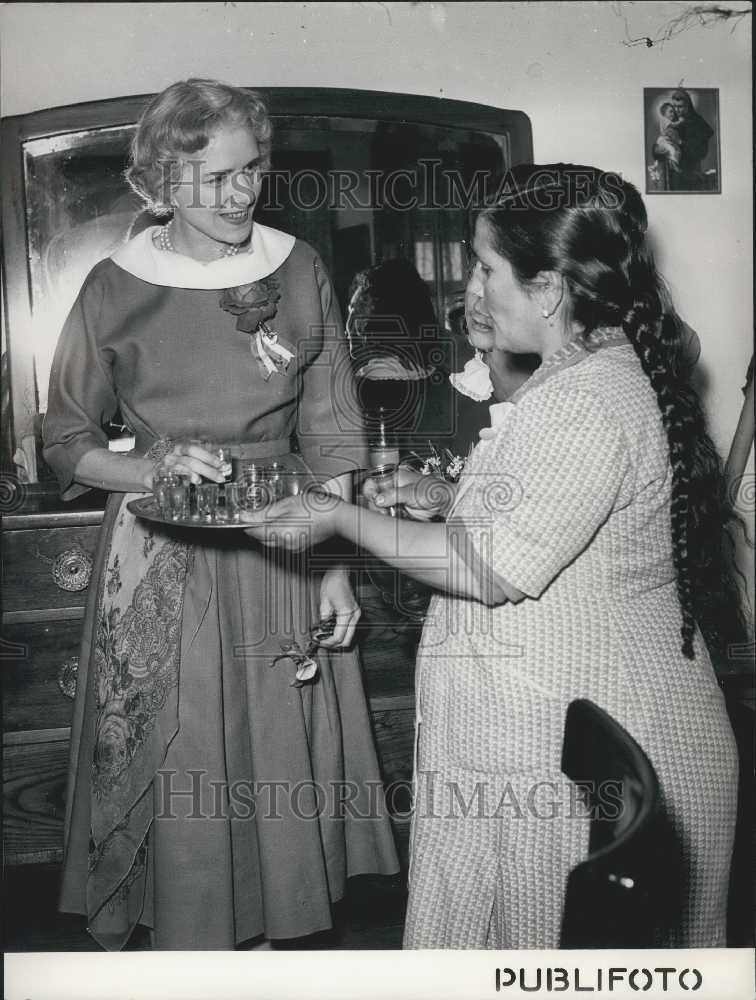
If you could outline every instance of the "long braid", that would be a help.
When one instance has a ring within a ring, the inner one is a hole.
[[[692,460],[687,448],[686,420],[676,397],[674,384],[663,361],[660,342],[656,334],[659,323],[658,317],[654,318],[647,302],[637,300],[622,316],[622,327],[634,349],[655,393],[668,441],[672,474],[671,503],[671,524],[673,559],[682,618],[681,634],[683,654],[689,659],[693,658],[693,639],[696,623],[694,590],[690,563],[689,540],[690,493]]]
[[[736,583],[732,539],[727,530],[730,523],[739,521],[728,498],[720,458],[708,433],[700,401],[690,382],[682,329],[647,244],[647,214],[638,190],[617,175],[573,164],[515,167],[505,190],[483,211],[495,237],[497,251],[508,260],[520,285],[529,287],[542,271],[558,271],[568,286],[571,317],[587,333],[601,326],[621,326],[632,346],[655,394],[667,440],[672,475],[670,517],[672,552],[681,616],[682,652],[690,660],[694,655],[693,641],[697,625],[714,659],[726,660],[729,643],[744,641],[748,631],[742,600]]]
[[[682,653],[691,660],[694,655],[693,641],[697,624],[711,653],[726,659],[728,642],[744,635],[745,627],[741,601],[725,548],[730,538],[725,527],[735,516],[725,492],[721,461],[708,434],[701,404],[691,385],[684,356],[682,329],[646,241],[647,218],[642,201],[635,188],[623,182],[624,198],[616,211],[601,212],[606,272],[599,300],[604,304],[603,322],[618,317],[656,396],[667,439],[672,476],[670,510],[672,552],[681,617]],[[600,182],[594,194],[594,205],[604,200]]]
[[[682,654],[690,660],[694,657],[693,640],[697,621],[696,576],[693,566],[693,545],[691,535],[691,482],[697,436],[706,432],[699,411],[686,405],[680,379],[682,367],[680,329],[671,311],[665,313],[666,297],[645,238],[647,220],[644,206],[636,191],[623,184],[624,199],[609,212],[602,175],[594,177],[591,209],[584,205],[583,218],[588,218],[594,231],[593,251],[595,255],[588,285],[585,261],[581,262],[582,275],[571,274],[575,316],[589,330],[605,323],[620,325],[631,343],[655,394],[667,440],[672,473],[670,519],[673,564],[681,613]],[[596,231],[601,232],[600,242],[595,240]]]
[[[726,660],[728,642],[743,636],[745,627],[740,596],[731,571],[732,562],[725,548],[731,540],[725,527],[736,518],[726,494],[721,461],[708,434],[701,404],[689,381],[682,350],[682,331],[645,241],[645,218],[631,197],[630,223],[625,215],[623,228],[625,248],[617,270],[626,282],[629,305],[622,314],[621,324],[655,393],[667,437],[672,474],[670,521],[673,561],[682,619],[681,632],[683,655],[693,659],[693,638],[697,624],[712,654]]]

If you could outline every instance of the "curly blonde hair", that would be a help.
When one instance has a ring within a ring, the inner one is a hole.
[[[249,127],[259,146],[263,169],[269,167],[272,127],[265,101],[254,91],[235,87],[210,79],[191,78],[170,85],[150,101],[141,115],[131,146],[129,166],[125,173],[126,180],[154,215],[170,215],[170,192],[180,176],[184,158],[205,148],[216,130],[223,125],[245,125]]]

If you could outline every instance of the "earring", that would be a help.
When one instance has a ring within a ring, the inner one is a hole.
[[[548,310],[543,308],[542,313],[543,318],[549,318],[550,314]]]

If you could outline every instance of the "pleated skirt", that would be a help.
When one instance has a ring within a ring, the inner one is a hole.
[[[137,922],[151,928],[155,949],[195,950],[228,949],[254,938],[291,939],[332,927],[332,904],[342,898],[348,876],[368,873],[395,874],[400,868],[385,803],[357,652],[319,650],[317,678],[301,687],[294,686],[296,666],[289,658],[273,662],[290,642],[306,645],[309,630],[318,620],[318,584],[303,558],[266,549],[237,532],[212,533],[212,544],[195,543],[184,592],[177,728],[151,788],[154,814],[145,842],[135,848],[135,867],[109,902],[89,914],[86,893],[91,811],[90,775],[94,750],[96,676],[88,669],[97,614],[96,594],[89,596],[72,738],[65,862],[60,909],[87,914],[92,934],[105,948],[122,948]],[[93,587],[103,586],[107,522]],[[119,510],[114,497],[105,520],[111,522]]]

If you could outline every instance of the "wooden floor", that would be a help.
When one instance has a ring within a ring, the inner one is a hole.
[[[100,948],[87,932],[85,918],[56,911],[60,872],[58,866],[32,865],[9,868],[4,872],[4,951],[9,952],[99,952]],[[401,948],[406,901],[406,880],[403,874],[395,877],[361,876],[348,880],[346,899],[335,907],[333,931],[275,944],[276,950],[397,950]],[[753,899],[752,880],[747,874],[742,884],[731,889],[728,943],[729,947],[753,947]],[[149,931],[138,926],[125,950],[150,951]]]
[[[96,952],[102,950],[87,932],[85,917],[56,912],[60,873],[59,866],[29,865],[6,869],[4,876],[4,947],[6,952]],[[406,903],[406,887],[404,875],[394,877],[360,876],[349,880],[346,899],[335,907],[333,931],[275,944],[276,950],[305,950],[316,949],[377,950],[400,949]],[[150,950],[149,931],[138,926],[125,950]]]

